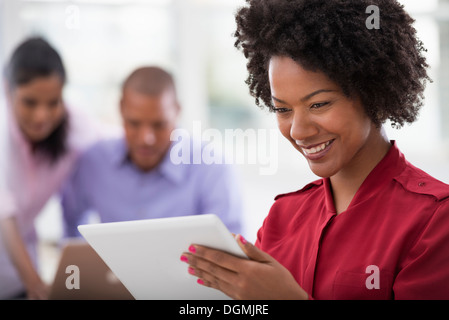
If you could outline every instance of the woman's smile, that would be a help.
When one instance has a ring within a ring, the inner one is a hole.
[[[325,142],[317,144],[311,145],[306,146],[302,145],[300,141],[296,141],[296,143],[300,148],[304,156],[308,159],[313,161],[314,160],[318,160],[324,157],[329,151],[330,150],[335,139],[332,139]]]

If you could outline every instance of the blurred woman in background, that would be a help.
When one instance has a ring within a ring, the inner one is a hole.
[[[93,130],[89,130],[86,121],[73,113],[64,103],[63,90],[66,79],[66,72],[60,55],[43,38],[32,38],[25,41],[16,48],[5,68],[4,81],[4,89],[6,97],[7,128],[6,151],[1,154],[4,163],[0,177],[0,263],[0,299],[8,299],[20,297],[34,299],[46,299],[48,292],[48,287],[40,277],[37,267],[37,238],[34,221],[51,196],[57,192],[64,180],[68,176],[75,161],[81,150],[94,140],[96,135]]]

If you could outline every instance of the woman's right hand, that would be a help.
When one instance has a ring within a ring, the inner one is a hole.
[[[189,247],[189,252],[183,253],[184,258],[181,259],[189,264],[188,272],[198,278],[198,284],[218,289],[233,299],[254,300],[267,300],[280,299],[287,300],[291,299],[308,300],[308,295],[299,285],[289,271],[272,257],[245,240],[241,235],[236,237],[238,243],[249,259],[240,258],[222,251],[213,249],[198,245],[193,245]]]

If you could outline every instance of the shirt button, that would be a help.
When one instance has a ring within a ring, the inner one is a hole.
[[[418,186],[422,187],[425,186],[425,182],[420,182],[419,181]]]

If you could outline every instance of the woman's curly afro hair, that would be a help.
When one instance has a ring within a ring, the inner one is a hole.
[[[426,51],[416,35],[416,31],[412,25],[414,21],[404,10],[402,5],[394,0],[247,0],[247,6],[240,8],[236,15],[237,30],[235,46],[243,51],[246,58],[249,75],[246,82],[249,86],[251,95],[256,98],[256,105],[260,106],[260,100],[272,110],[272,104],[268,73],[269,59],[274,56],[288,56],[306,69],[325,73],[330,79],[338,84],[347,96],[354,95],[360,97],[367,114],[378,127],[389,118],[395,128],[416,120],[419,110],[423,103],[423,93],[427,79],[431,81],[426,72],[428,66],[422,52]],[[379,7],[380,29],[368,29],[365,22],[371,15],[365,12],[370,4]]]

